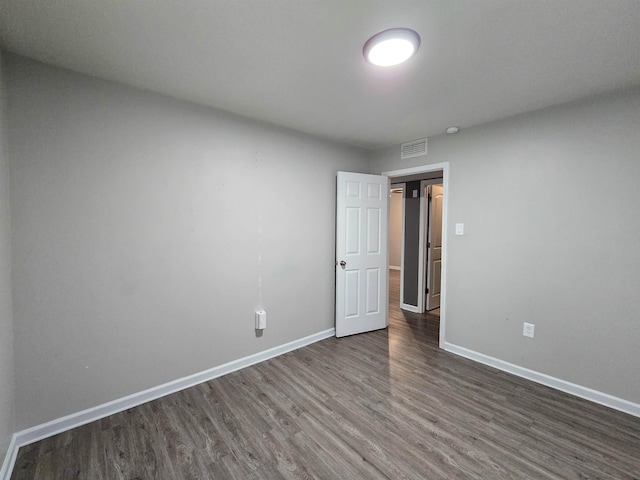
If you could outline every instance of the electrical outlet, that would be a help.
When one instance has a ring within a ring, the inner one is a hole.
[[[534,338],[534,333],[535,325],[533,324],[528,323],[524,323],[523,330],[523,336]]]

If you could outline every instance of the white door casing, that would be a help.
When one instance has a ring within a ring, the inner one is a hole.
[[[449,185],[450,169],[449,162],[442,162],[382,172],[382,174],[397,182],[400,178],[405,179],[409,176],[438,172],[442,173],[443,196],[442,225],[442,260],[440,306],[440,321],[439,344],[440,348],[447,349],[447,320],[448,316],[447,311],[447,266],[448,244],[448,205],[450,197],[449,192]]]
[[[388,324],[388,228],[389,178],[384,176],[345,172],[338,172],[337,179],[336,265],[336,336],[340,337],[385,328]]]
[[[443,185],[430,185],[428,199],[428,216],[427,263],[428,261],[427,276],[426,309],[428,311],[440,307],[441,278],[442,264],[442,218],[443,196]]]

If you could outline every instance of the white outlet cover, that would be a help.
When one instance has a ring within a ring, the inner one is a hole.
[[[455,234],[458,235],[463,235],[464,233],[464,224],[462,223],[456,223],[455,226]]]
[[[524,323],[523,328],[523,336],[528,336],[526,337],[534,338],[535,325],[533,324],[528,323]]]
[[[262,330],[266,328],[266,311],[262,310],[257,310],[255,313],[255,324],[256,322],[255,329],[258,330]]]

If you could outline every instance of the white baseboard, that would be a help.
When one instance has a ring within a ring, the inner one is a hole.
[[[335,328],[326,330],[231,362],[191,375],[118,399],[17,432],[13,436],[0,473],[0,480],[9,480],[19,448],[34,442],[128,409],[210,380],[314,343],[335,336]]]
[[[586,387],[579,385],[504,361],[460,346],[445,342],[443,348],[447,351],[495,368],[532,381],[611,408],[640,418],[640,404],[635,403]]]
[[[397,266],[393,266],[389,265],[389,269],[392,270],[394,270],[401,271],[401,267]]]
[[[420,309],[416,306],[402,303],[401,303],[400,307],[402,310],[406,310],[413,313],[422,313],[418,310]]]
[[[0,469],[0,480],[10,480],[11,475],[16,459],[18,451],[18,447],[16,443],[16,435],[15,432],[12,436],[5,458],[1,468]]]

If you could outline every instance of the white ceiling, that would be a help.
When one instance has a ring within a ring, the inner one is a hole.
[[[4,49],[56,65],[343,142],[372,149],[442,133],[447,126],[458,125],[462,128],[617,88],[640,85],[640,0],[127,0],[0,0],[0,42]],[[368,65],[361,55],[363,44],[374,33],[396,26],[412,28],[423,37],[418,55],[404,65],[385,69]]]

